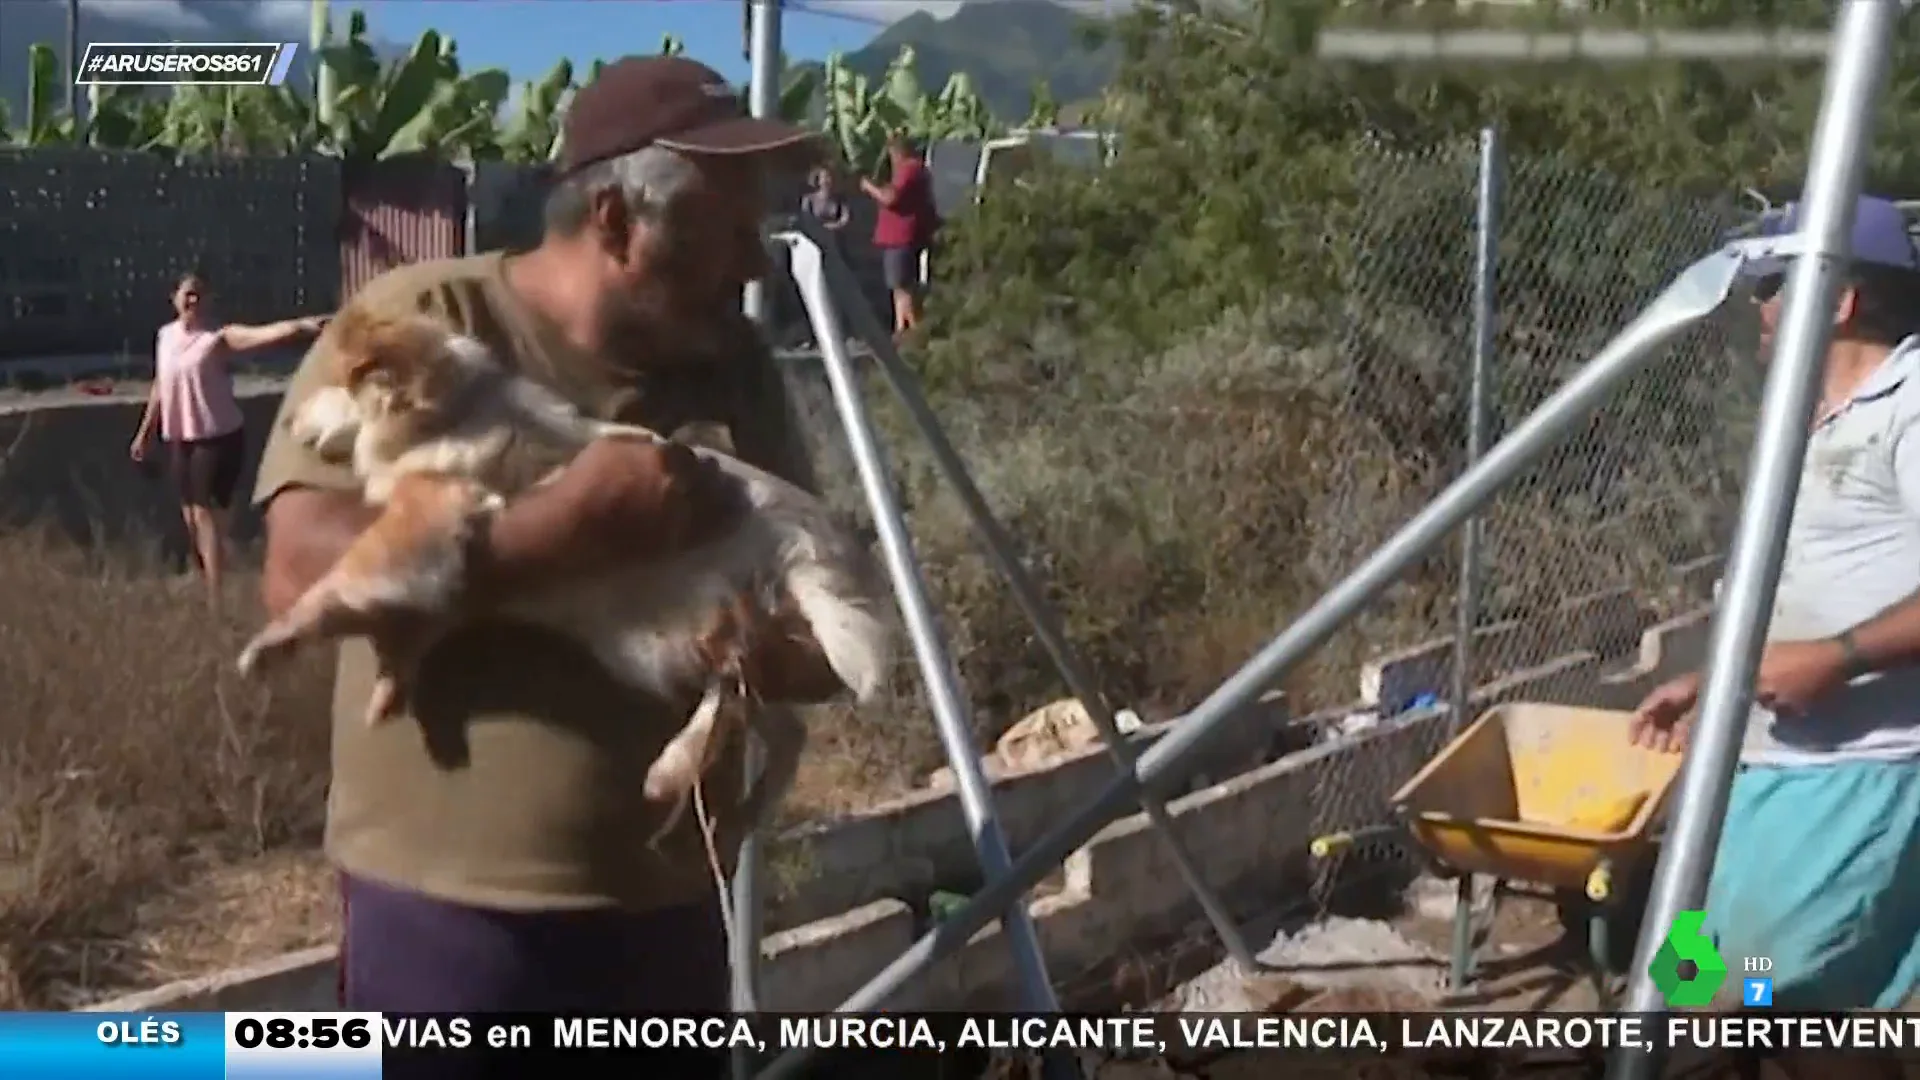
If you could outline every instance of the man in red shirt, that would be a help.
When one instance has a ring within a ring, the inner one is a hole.
[[[930,173],[919,151],[905,135],[896,135],[887,144],[892,176],[885,186],[863,177],[861,187],[880,205],[873,240],[881,255],[886,284],[892,299],[894,334],[896,341],[917,325],[920,315],[920,302],[925,283],[921,270],[922,259],[937,231],[939,219],[934,203]]]

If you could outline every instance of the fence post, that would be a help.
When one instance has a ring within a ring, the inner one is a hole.
[[[476,194],[480,186],[478,162],[469,161],[461,164],[464,180],[463,255],[469,256],[479,254],[479,219]]]
[[[1498,316],[1495,283],[1499,217],[1504,165],[1502,142],[1497,128],[1489,126],[1480,132],[1477,177],[1473,297],[1473,345],[1470,364],[1466,441],[1466,469],[1478,464],[1484,452],[1488,423],[1489,370],[1493,361]],[[1471,695],[1474,687],[1473,638],[1479,615],[1481,519],[1469,518],[1462,529],[1450,700],[1452,733],[1456,734],[1471,720]]]
[[[737,864],[726,901],[731,907],[734,931],[729,940],[732,1008],[738,1012],[755,1012],[761,1008],[761,950],[764,925],[763,882],[763,822],[750,822],[740,845]],[[779,0],[747,0],[748,46],[750,65],[749,104],[752,116],[766,118],[777,115],[779,95],[781,13]],[[766,280],[748,282],[742,296],[744,312],[767,334],[771,317],[770,295]],[[750,788],[764,767],[764,748],[757,737],[747,732],[742,763],[742,789]],[[732,1080],[750,1080],[757,1070],[754,1054],[738,1046],[729,1054]]]
[[[1470,362],[1466,441],[1466,470],[1475,467],[1485,450],[1488,370],[1492,360],[1496,322],[1495,272],[1502,159],[1498,129],[1491,126],[1481,129],[1478,145],[1472,313],[1474,334]],[[1471,697],[1475,684],[1473,647],[1479,607],[1481,519],[1476,515],[1465,520],[1460,532],[1460,557],[1448,719],[1450,735],[1457,735],[1472,719]],[[1471,873],[1458,876],[1451,947],[1449,988],[1454,994],[1464,992],[1473,974],[1473,903],[1477,877]]]
[[[750,114],[758,118],[777,117],[779,102],[781,19],[780,0],[747,0],[746,10],[750,69],[749,96]],[[771,317],[771,299],[767,279],[747,283],[743,300],[745,313],[765,328]]]

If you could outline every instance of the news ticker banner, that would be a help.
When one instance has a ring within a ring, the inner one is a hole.
[[[75,85],[282,85],[288,76],[299,43],[93,43],[88,45],[76,69]]]
[[[1910,1056],[1920,1048],[1920,1015],[1749,1013],[1615,1014],[1122,1014],[1042,1016],[1021,1014],[475,1015],[348,1012],[148,1013],[0,1013],[0,1072],[9,1080],[255,1080],[368,1080],[409,1075],[408,1064],[435,1058],[482,1056],[518,1065],[672,1065],[702,1062],[739,1046],[764,1055],[802,1046],[824,1051],[823,1073],[852,1056],[913,1062],[962,1054],[1024,1056],[1062,1048],[1109,1058],[1188,1058],[1240,1053],[1355,1057],[1481,1054],[1602,1053],[1620,1047],[1691,1052],[1748,1051]]]

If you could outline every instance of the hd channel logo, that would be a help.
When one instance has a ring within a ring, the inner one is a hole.
[[[1744,971],[1748,973],[1743,979],[1742,1004],[1747,1007],[1770,1008],[1773,1004],[1773,980],[1770,975],[1758,976],[1750,973],[1772,971],[1773,964],[1769,957],[1747,957],[1744,962]]]

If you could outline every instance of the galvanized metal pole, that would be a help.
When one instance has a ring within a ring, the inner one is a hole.
[[[976,896],[916,942],[838,1008],[846,1012],[868,1011],[883,1005],[942,958],[956,951],[1103,827],[1136,804],[1142,791],[1160,791],[1181,777],[1199,749],[1275,681],[1330,638],[1482,506],[1505,484],[1547,453],[1665,345],[1718,310],[1730,294],[1741,258],[1724,251],[1697,262],[1565,385],[1350,574],[1284,630],[1137,761],[1134,775],[1123,775],[1038,840],[1002,873],[988,867],[991,878]],[[837,316],[826,320],[817,254],[809,263],[796,246],[795,275],[818,331],[839,331]],[[784,1053],[762,1072],[763,1080],[797,1076],[813,1052],[797,1048]],[[829,372],[846,364],[844,353],[828,341]],[[927,670],[929,685],[950,683],[951,673]],[[870,486],[869,499],[892,506],[891,491],[878,494]],[[967,759],[950,752],[957,766]]]
[[[760,967],[765,908],[761,891],[764,863],[762,824],[752,822],[741,844],[730,891],[735,930],[730,941],[733,1009],[742,1013],[760,1009]],[[749,0],[749,113],[758,118],[776,115],[779,95],[780,13],[779,0]],[[764,282],[748,282],[743,295],[744,312],[764,327],[768,310]],[[743,785],[750,786],[764,766],[764,751],[757,738],[749,736],[743,759]],[[734,1080],[746,1080],[753,1075],[756,1062],[750,1051],[737,1047],[730,1056]]]
[[[1712,631],[1700,708],[1679,782],[1673,817],[1641,930],[1625,1009],[1643,1014],[1664,1011],[1665,1002],[1648,969],[1679,912],[1699,907],[1705,896],[1753,696],[1753,682],[1765,640],[1809,436],[1809,422],[1817,394],[1879,98],[1901,8],[1878,0],[1852,0],[1840,6],[1819,116],[1814,131],[1799,222],[1802,254],[1791,267],[1757,430],[1749,480]],[[1617,1080],[1648,1080],[1659,1073],[1659,1053],[1616,1052],[1611,1074]]]
[[[1484,454],[1488,423],[1489,376],[1495,348],[1497,321],[1495,282],[1503,149],[1497,128],[1487,127],[1480,132],[1474,254],[1475,259],[1472,303],[1474,339],[1470,363],[1465,462],[1470,469]],[[1466,521],[1460,536],[1460,569],[1456,607],[1456,627],[1449,703],[1452,729],[1457,734],[1472,717],[1471,697],[1474,684],[1473,636],[1479,618],[1481,521],[1477,516]]]
[[[1494,285],[1501,161],[1501,150],[1497,128],[1489,127],[1481,130],[1478,155],[1472,308],[1474,339],[1470,361],[1466,448],[1466,467],[1477,465],[1484,452],[1487,423],[1488,372],[1494,347],[1496,317]],[[1460,534],[1460,563],[1449,697],[1449,730],[1457,735],[1473,717],[1472,693],[1475,686],[1474,638],[1479,616],[1481,520],[1476,516],[1465,521]],[[1476,875],[1462,873],[1457,880],[1448,988],[1454,994],[1464,993],[1474,976],[1473,924]]]
[[[874,518],[885,562],[919,665],[922,679],[982,871],[989,881],[1007,881],[1013,862],[971,732],[971,715],[919,569],[912,543],[867,412],[838,311],[827,290],[820,247],[811,241],[791,247],[795,278],[821,350],[836,409],[847,434],[850,452]],[[1022,895],[1032,884],[1004,894],[975,930],[997,916],[1013,959],[1020,1007],[1028,1012],[1059,1012],[1036,931]],[[1048,1078],[1073,1076],[1077,1071],[1066,1053],[1047,1055]]]
[[[781,44],[779,0],[747,0],[750,72],[749,95],[749,111],[754,117],[765,118],[776,116],[778,112]],[[770,310],[765,281],[748,282],[744,298],[744,309],[748,316],[764,325]]]
[[[335,113],[334,104],[337,93],[335,72],[321,59],[321,49],[330,43],[330,9],[328,0],[310,0],[309,39],[312,56],[315,101],[314,115],[323,138],[331,131]]]
[[[82,116],[81,103],[81,88],[77,83],[81,51],[80,40],[80,0],[66,0],[65,8],[67,104],[70,118],[76,131],[81,130]]]
[[[1136,759],[1134,748],[1120,732],[1111,707],[1067,635],[1065,627],[1026,568],[1013,537],[993,513],[919,388],[919,379],[899,355],[889,335],[870,305],[862,302],[859,286],[842,256],[826,254],[832,247],[814,236],[826,272],[827,294],[854,298],[847,306],[856,336],[868,343],[876,362],[923,437],[937,467],[960,500],[983,548],[1004,580],[1072,694],[1082,703],[1119,771],[1132,774]],[[1167,848],[1172,862],[1218,936],[1226,953],[1247,974],[1259,970],[1259,961],[1227,906],[1207,883],[1195,860],[1177,835],[1172,818],[1161,799],[1147,795],[1142,806]],[[812,228],[802,222],[803,233]]]

